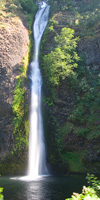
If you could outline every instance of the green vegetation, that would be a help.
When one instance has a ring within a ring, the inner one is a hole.
[[[83,186],[82,193],[81,194],[75,193],[74,192],[71,198],[67,198],[66,200],[100,200],[100,199],[97,195],[95,190],[93,188],[89,187],[87,187]]]
[[[79,2],[78,0],[77,5],[78,9],[75,12],[75,22],[74,22],[77,26],[78,27],[81,29],[80,36],[83,37],[95,37],[97,32],[97,30],[96,32],[98,25],[99,27],[100,17],[100,4],[99,0],[95,1],[92,1],[91,3],[87,1],[85,2]]]
[[[26,0],[22,1],[24,0],[0,0],[0,7],[2,11],[10,12],[16,14],[14,15],[18,14],[18,10],[19,11],[23,12],[22,11],[26,12],[25,11],[27,12],[24,14],[30,14],[35,12],[36,11],[36,7],[37,7],[35,3],[35,0],[29,0],[31,1]],[[21,13],[19,12],[19,17]]]
[[[25,107],[26,95],[25,83],[26,81],[26,73],[27,61],[25,61],[26,63],[26,65],[23,65],[20,70],[21,72],[19,76],[17,77],[16,82],[16,86],[14,92],[14,96],[12,104],[12,108],[14,115],[14,120],[13,118],[14,125],[14,129],[15,143],[15,147],[14,149],[15,151],[20,149],[24,148],[24,143],[27,147],[28,143],[28,135],[29,127],[27,115],[27,110],[28,112],[26,105]]]
[[[28,1],[30,0],[21,0],[20,2],[23,9],[28,13],[34,13],[36,10],[35,1],[33,0]]]
[[[98,196],[99,198],[100,196],[100,180],[98,180],[98,178],[93,175],[95,174],[87,174],[86,180],[87,178],[88,183],[96,192]]]
[[[69,152],[65,153],[66,154],[62,153],[64,154],[60,153],[62,158],[63,162],[66,162],[66,165],[68,163],[69,164],[69,168],[72,172],[76,172],[83,171],[84,167],[83,163],[82,162],[82,155],[76,152]]]
[[[93,174],[91,175],[88,174],[86,178],[87,178],[88,182],[90,185],[91,186],[85,187],[87,186],[83,186],[82,192],[81,194],[75,193],[73,193],[72,197],[65,200],[100,200],[100,180],[97,180],[97,176],[96,178]]]
[[[49,2],[51,6],[51,14],[55,14],[55,12],[59,12],[61,10],[71,10],[73,6],[73,0],[61,0],[63,1],[57,0],[58,1],[54,0],[49,0]]]
[[[76,1],[76,9],[71,0],[67,1],[54,1],[54,5],[57,4],[56,7],[51,8],[52,17],[50,20],[42,40],[41,49],[42,50],[41,57],[41,67],[44,81],[43,85],[44,89],[44,94],[43,101],[45,106],[48,110],[49,114],[48,120],[49,120],[54,130],[52,130],[52,135],[47,136],[47,140],[51,138],[51,142],[47,141],[48,146],[51,145],[55,153],[52,137],[55,141],[56,151],[59,155],[57,158],[51,151],[49,156],[51,164],[55,159],[55,163],[62,163],[65,169],[74,172],[82,172],[90,170],[85,162],[87,158],[86,152],[84,149],[84,141],[88,143],[90,141],[91,145],[94,139],[96,145],[97,138],[98,140],[100,136],[100,121],[99,117],[100,113],[100,74],[98,69],[91,65],[87,66],[86,59],[84,54],[78,54],[77,49],[78,43],[80,43],[79,50],[83,50],[86,54],[89,54],[83,49],[85,38],[90,46],[94,41],[97,45],[97,41],[99,37],[100,15],[100,4],[99,0],[90,2],[88,1]],[[98,146],[93,145],[93,149],[99,152]],[[53,5],[52,0],[51,0],[49,4]],[[83,146],[82,149],[80,143],[82,142]],[[95,161],[92,165],[96,166]],[[74,142],[78,142],[78,144],[74,144]],[[69,102],[71,98],[71,102]],[[46,134],[48,135],[48,131]]]
[[[61,34],[56,36],[55,38],[56,44],[57,42],[57,47],[49,54],[44,56],[44,65],[43,69],[47,75],[47,77],[52,86],[58,85],[63,80],[67,77],[71,76],[72,75],[76,76],[75,75],[74,69],[77,67],[77,63],[79,59],[77,52],[76,54],[76,49],[78,38],[73,38],[74,36],[74,30],[69,29],[71,28],[66,28],[66,27],[61,30]]]
[[[77,70],[78,78],[77,82],[74,86],[75,89],[77,94],[76,97],[76,102],[73,110],[71,115],[70,115],[68,119],[73,125],[73,132],[81,136],[85,136],[85,138],[92,139],[100,136],[100,132],[99,134],[100,128],[99,112],[100,104],[100,95],[99,91],[100,87],[100,77],[99,79],[100,73],[99,75],[98,71],[92,70],[88,67],[82,66],[80,62],[80,68],[81,69]],[[77,127],[76,125],[77,123]]]
[[[3,192],[3,188],[0,187],[0,200],[3,200],[4,198],[2,192]]]

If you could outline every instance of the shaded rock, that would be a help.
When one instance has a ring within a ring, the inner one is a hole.
[[[84,53],[86,57],[86,64],[90,66],[94,69],[96,70],[100,69],[100,37],[98,37],[94,39],[84,39],[79,42],[79,45],[78,50],[80,53]]]

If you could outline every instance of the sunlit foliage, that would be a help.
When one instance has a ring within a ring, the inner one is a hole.
[[[3,200],[4,198],[2,192],[3,192],[3,188],[0,187],[0,200]]]
[[[56,35],[55,40],[57,44],[56,48],[47,55],[44,56],[44,69],[47,76],[52,86],[57,85],[63,80],[67,77],[71,75],[75,75],[75,73],[74,69],[77,68],[77,63],[79,59],[77,52],[76,53],[77,41],[79,40],[77,36],[77,38],[74,38],[74,30],[65,27],[61,30],[61,34],[59,35],[58,33],[57,36]]]
[[[87,178],[88,182],[91,186],[85,187],[87,186],[83,186],[82,192],[81,194],[77,193],[74,192],[71,198],[65,199],[68,200],[100,200],[100,180],[97,180],[97,176],[96,178],[93,174],[91,175],[88,174],[86,178]]]

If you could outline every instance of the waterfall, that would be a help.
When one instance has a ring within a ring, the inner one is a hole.
[[[33,24],[34,42],[35,46],[34,51],[34,58],[31,64],[31,73],[30,77],[32,82],[31,85],[31,94],[30,113],[30,124],[29,143],[29,156],[28,173],[28,177],[33,180],[39,177],[39,176],[48,175],[48,170],[46,164],[45,145],[44,141],[43,124],[41,110],[41,92],[42,80],[41,73],[39,67],[39,59],[38,61],[39,53],[39,49],[41,38],[48,22],[49,9],[50,7],[44,1],[41,5],[40,3],[39,9],[36,14],[35,19],[34,26]]]

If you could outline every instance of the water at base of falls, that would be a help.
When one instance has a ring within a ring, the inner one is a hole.
[[[31,94],[30,113],[30,124],[29,143],[29,159],[28,174],[26,178],[26,179],[31,180],[33,180],[41,177],[42,176],[48,175],[48,170],[46,165],[46,161],[45,146],[44,140],[43,125],[41,111],[41,94],[42,80],[40,71],[39,66],[38,56],[39,54],[39,47],[41,39],[42,36],[48,22],[49,8],[50,8],[45,2],[45,6],[39,7],[39,9],[37,13],[36,12],[35,20],[33,28],[35,45],[34,54],[34,58],[31,64],[31,73],[30,78],[32,82],[31,87]]]
[[[15,179],[10,179],[9,181],[9,177],[3,176],[0,177],[0,184],[4,189],[3,193],[4,195],[4,199],[11,200],[63,200],[71,196],[73,192],[74,191],[78,193],[80,193],[82,190],[82,186],[87,184],[86,181],[85,175],[71,175],[71,173],[68,177],[67,175],[63,177],[59,176],[59,177],[56,176],[55,178],[54,176],[46,177],[36,180],[32,181],[24,180],[18,181]]]

